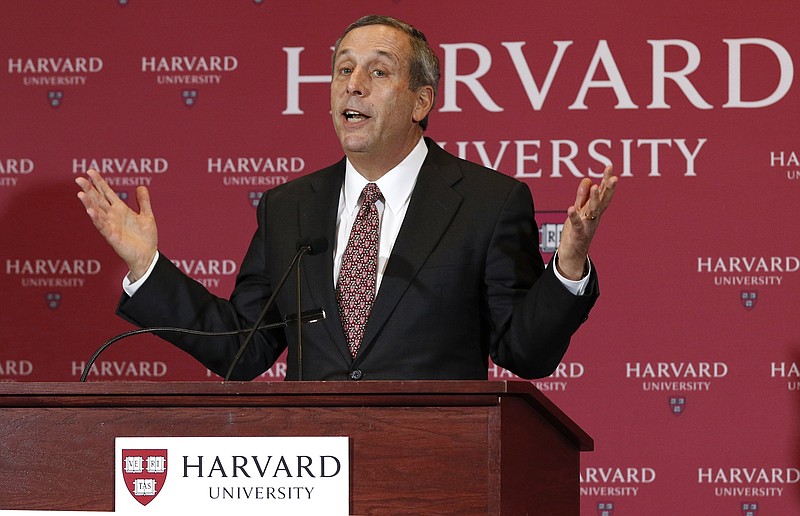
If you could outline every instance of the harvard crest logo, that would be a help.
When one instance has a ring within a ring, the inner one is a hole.
[[[45,296],[48,308],[52,310],[59,308],[62,296],[61,293],[55,292],[48,292]]]
[[[257,208],[259,204],[261,198],[263,194],[263,192],[251,191],[248,195],[249,203],[253,206],[251,207]]]
[[[48,102],[51,107],[55,108],[59,107],[62,101],[64,96],[63,91],[57,90],[50,90],[47,94]]]
[[[686,406],[686,396],[670,396],[668,400],[670,412],[674,415],[678,416],[682,414],[685,410]]]
[[[614,502],[597,502],[597,516],[612,516],[614,509]]]
[[[741,505],[742,512],[742,516],[756,516],[758,511],[758,502],[743,502]]]
[[[758,295],[758,291],[740,291],[740,299],[743,306],[746,310],[751,310],[755,307]]]
[[[145,506],[151,502],[163,488],[167,474],[167,449],[151,450],[140,450],[122,449],[122,472],[125,484],[131,495],[141,504]]]
[[[181,94],[184,104],[188,107],[193,107],[197,101],[198,93],[197,89],[184,89]]]

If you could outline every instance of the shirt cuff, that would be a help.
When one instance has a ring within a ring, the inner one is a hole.
[[[587,267],[585,276],[579,280],[571,280],[566,278],[560,273],[555,265],[558,257],[556,253],[551,263],[553,264],[553,272],[562,284],[574,295],[582,295],[585,293],[591,273],[592,267],[590,259],[587,256]]]
[[[156,251],[155,255],[145,274],[135,282],[131,282],[127,273],[123,279],[122,286],[125,293],[131,298],[144,283],[151,274],[160,256],[158,251]]]

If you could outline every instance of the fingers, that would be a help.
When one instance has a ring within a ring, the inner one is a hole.
[[[609,205],[619,178],[613,175],[613,167],[610,165],[605,168],[602,180],[599,184],[592,184],[588,178],[584,178],[580,183],[578,189],[575,206],[582,218],[590,220],[596,220],[605,210]]]
[[[578,188],[576,193],[575,208],[580,211],[589,198],[589,194],[592,183],[590,179],[584,177],[579,183]]]
[[[610,202],[612,195],[613,197],[614,190],[618,181],[618,177],[613,176],[613,167],[610,165],[605,168],[603,177],[599,187],[599,193],[601,197],[606,198],[606,205]]]
[[[149,193],[148,188],[141,186],[137,188],[135,194],[140,214],[149,217],[153,216]]]
[[[81,187],[81,192],[78,192],[78,197],[81,201],[88,212],[91,210],[98,214],[103,213],[108,213],[113,210],[120,213],[128,212],[131,209],[121,200],[117,194],[96,170],[92,169],[87,171],[88,180],[84,177],[79,177],[74,180]],[[136,191],[136,198],[140,208],[140,212],[148,216],[152,216],[152,211],[150,201],[149,193],[146,187],[138,187]],[[90,216],[94,217],[90,212]]]
[[[83,203],[87,210],[91,209],[105,211],[112,205],[113,198],[118,198],[99,174],[96,170],[90,169],[87,173],[88,179],[81,177],[76,178],[76,182],[81,188],[82,192],[78,192],[78,197]],[[110,201],[107,192],[111,193],[112,201]]]
[[[576,201],[574,207],[577,213],[577,217],[591,220],[595,220],[599,214],[598,206],[599,194],[599,187],[592,184],[591,179],[585,178],[580,181],[576,196]]]
[[[105,224],[101,215],[105,212],[99,206],[100,196],[90,181],[83,177],[79,177],[75,180],[82,190],[77,195],[96,228],[101,229]]]
[[[567,216],[573,227],[578,227],[583,225],[583,219],[582,221],[583,216],[579,210],[574,206],[570,206],[567,211]]]
[[[88,180],[85,176],[74,179],[81,189],[78,196],[95,227],[107,240],[114,231],[115,227],[114,220],[118,220],[120,209],[127,210],[127,207],[96,170],[90,168],[87,172]]]
[[[85,205],[89,202],[94,202],[94,187],[90,181],[83,177],[77,177],[75,180],[76,184],[81,188],[81,192],[78,193],[78,196]]]
[[[102,198],[101,206],[105,204],[112,207],[117,202],[121,201],[117,195],[113,190],[97,171],[91,168],[87,173],[91,179],[93,185]]]

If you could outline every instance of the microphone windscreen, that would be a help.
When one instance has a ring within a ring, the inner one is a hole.
[[[326,238],[322,237],[317,237],[315,238],[307,238],[299,239],[297,243],[297,248],[298,250],[304,246],[307,246],[309,249],[306,254],[311,255],[318,254],[324,252],[328,249],[328,242]]]

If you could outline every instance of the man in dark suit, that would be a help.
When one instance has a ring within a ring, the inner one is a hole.
[[[95,225],[130,268],[119,314],[142,327],[168,325],[215,331],[250,327],[296,252],[297,241],[327,242],[326,250],[304,258],[303,298],[307,308],[323,307],[328,319],[304,328],[302,373],[299,369],[295,331],[258,333],[231,377],[249,380],[269,368],[288,345],[287,379],[323,380],[398,379],[486,379],[489,355],[495,363],[527,378],[546,376],[558,365],[574,332],[586,318],[598,295],[596,275],[588,260],[588,249],[601,215],[610,202],[617,180],[608,168],[599,186],[584,178],[569,210],[558,253],[546,269],[540,255],[529,187],[509,177],[451,156],[422,134],[435,101],[439,78],[438,61],[420,32],[393,18],[366,17],[350,25],[335,46],[330,112],[346,158],[332,166],[266,192],[258,208],[258,226],[237,278],[231,299],[220,299],[183,274],[157,251],[157,232],[146,188],[137,189],[138,215],[121,202],[96,171],[77,181],[82,191],[78,194]],[[240,339],[211,339],[164,336],[223,376],[240,345]],[[291,278],[276,298],[267,322],[296,312],[296,286]],[[362,267],[366,260],[369,289],[355,293],[352,284],[363,285]]]

